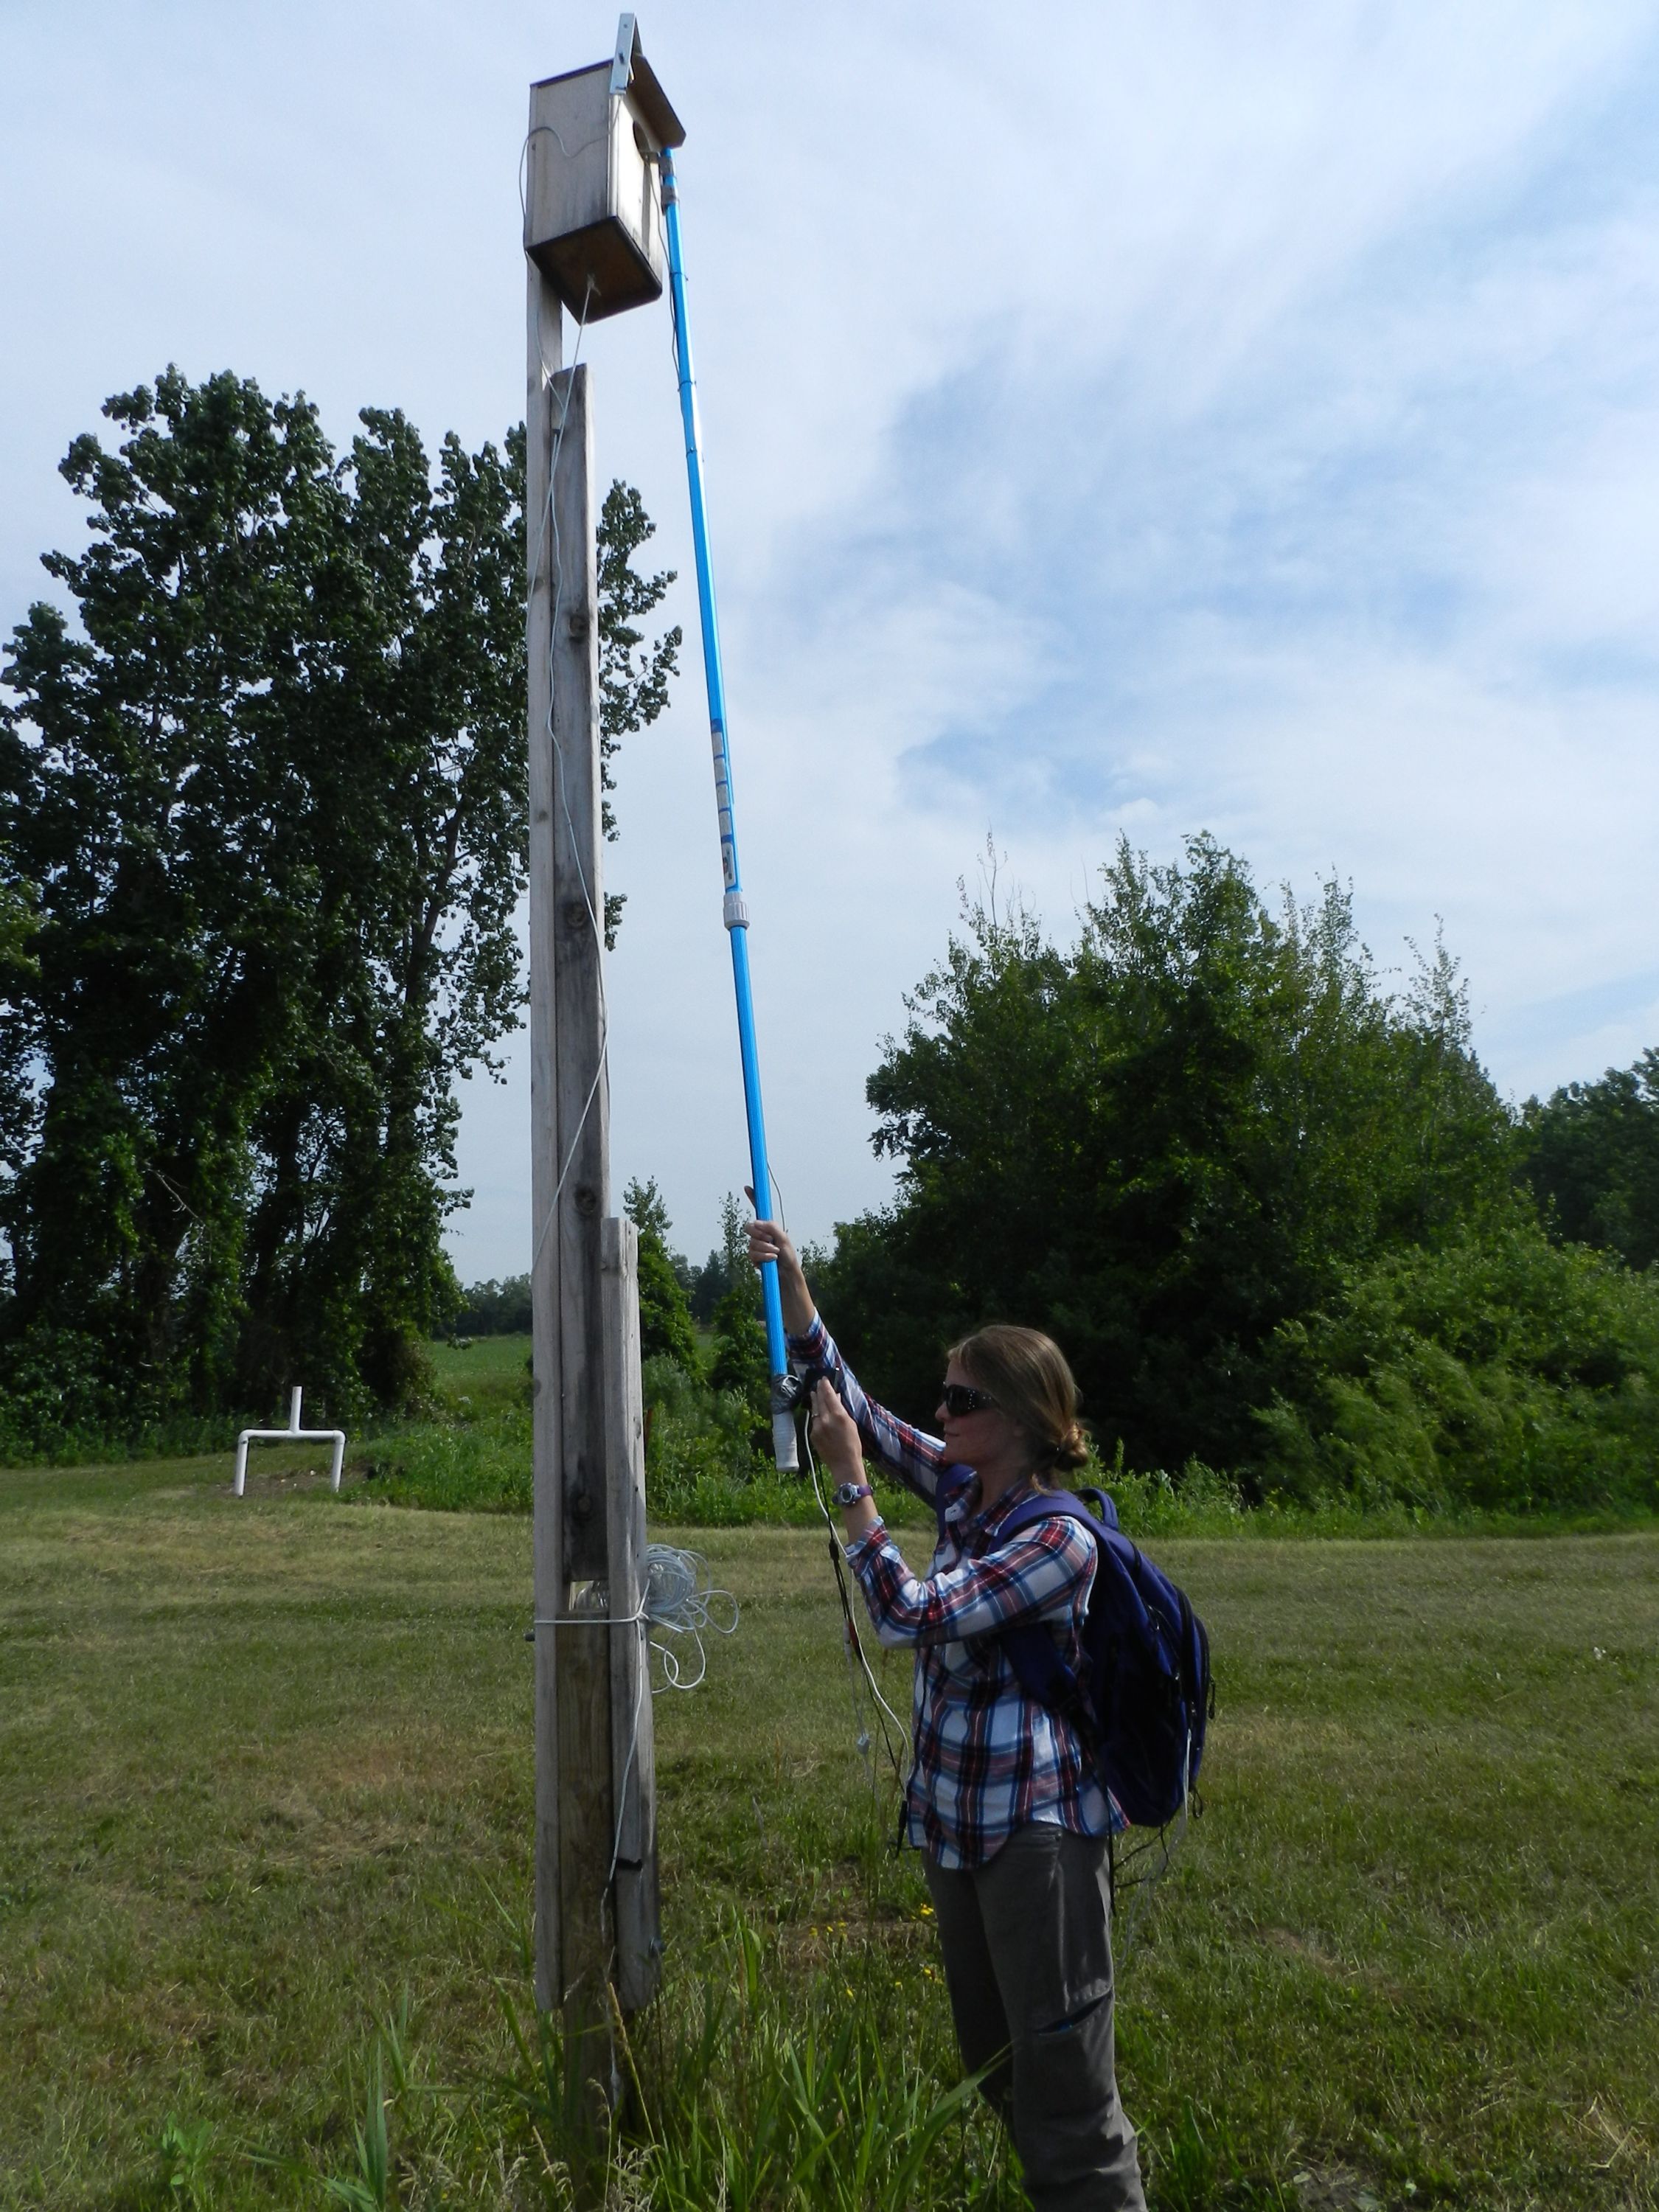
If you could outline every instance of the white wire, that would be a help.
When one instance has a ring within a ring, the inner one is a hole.
[[[886,1702],[863,1648],[861,1638],[849,1642],[849,1659],[860,1668],[871,1694],[878,1708],[898,1730],[904,1747],[907,1765],[914,1765],[915,1753],[908,1729]],[[805,1445],[809,1473],[817,1504],[833,1540],[836,1533],[819,1481],[815,1455],[810,1443],[810,1423]],[[868,1756],[868,1737],[866,1730],[860,1747],[862,1755]]]
[[[1186,1836],[1190,1823],[1192,1791],[1190,1787],[1191,1732],[1189,1728],[1183,1760],[1183,1788],[1179,1813],[1156,1832],[1127,1851],[1113,1863],[1114,1908],[1114,1954],[1126,1957],[1134,1942],[1158,1886],[1170,1869],[1175,1855]],[[1138,1873],[1130,1870],[1156,1853],[1157,1863],[1148,1871]],[[1116,1911],[1116,1897],[1128,1892],[1127,1911],[1120,1916]],[[1115,1853],[1117,1838],[1111,1838],[1111,1847]]]
[[[863,1762],[872,1792],[878,1784],[872,1754],[872,1735],[860,1704],[860,1663],[863,1657],[861,1641],[856,1635],[852,1621],[843,1614],[842,1638],[848,1665],[848,1685],[854,1731],[854,1746]],[[809,1471],[816,1499],[833,1543],[838,1540],[818,1483],[815,1458],[809,1442],[805,1444]],[[846,1598],[838,1577],[837,1593]]]
[[[571,161],[593,146],[602,143],[609,132],[599,132],[578,146],[574,154],[566,145],[562,135],[556,127],[547,123],[532,125],[521,145],[518,171],[518,185],[522,216],[527,219],[526,171],[529,145],[532,138],[538,135],[552,136],[567,161]]]
[[[616,1795],[617,1819],[612,1850],[604,1891],[608,1895],[611,1890],[619,1862],[623,1833],[628,1813],[627,1789],[635,1758],[649,1680],[649,1669],[642,1656],[638,1669],[638,1684],[627,1753]]]

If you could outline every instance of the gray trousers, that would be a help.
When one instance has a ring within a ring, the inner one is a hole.
[[[926,1875],[941,1939],[947,1984],[962,2058],[969,2073],[990,2064],[982,2091],[1011,2127],[1035,2212],[1146,2212],[1133,2133],[1118,2100],[1114,2063],[1114,1997],[1105,1842],[1041,1824],[1018,1827],[988,1863],[973,1869],[946,1871],[927,1860]]]

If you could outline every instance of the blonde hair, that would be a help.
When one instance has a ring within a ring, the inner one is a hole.
[[[1089,1455],[1089,1441],[1078,1419],[1079,1390],[1068,1364],[1059,1346],[1044,1333],[1016,1325],[991,1324],[974,1332],[951,1348],[950,1353],[1030,1440],[1038,1474],[1072,1470],[1084,1464]]]

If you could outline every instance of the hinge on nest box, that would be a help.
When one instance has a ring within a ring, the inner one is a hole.
[[[637,39],[635,13],[624,12],[619,17],[609,92],[612,97],[619,97],[627,92],[632,76],[633,61]]]

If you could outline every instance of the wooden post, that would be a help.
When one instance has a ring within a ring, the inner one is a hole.
[[[611,1100],[604,1069],[604,1002],[599,976],[604,892],[599,878],[599,668],[592,507],[592,437],[586,368],[553,373],[541,401],[550,464],[550,501],[535,527],[549,613],[553,718],[535,733],[531,757],[543,757],[531,811],[533,847],[542,849],[540,926],[532,932],[543,972],[530,978],[550,1040],[542,1066],[550,1077],[550,1097],[536,1114],[544,1198],[534,1224],[543,1259],[532,1287],[553,1308],[549,1365],[538,1372],[534,1413],[547,1444],[538,1455],[538,1508],[548,1524],[546,1552],[557,1564],[553,1605],[538,1601],[538,1619],[558,1624],[538,1633],[538,1685],[551,1709],[537,1735],[554,1753],[537,1792],[556,1802],[538,1821],[538,1990],[564,2013],[568,2086],[592,2120],[616,2097],[607,1973],[611,1963],[607,1899],[615,1821],[611,1780],[611,1675],[604,1377],[604,1309],[599,1293],[599,1241],[606,1212]]]
[[[537,1723],[536,1978],[538,2002],[562,2008],[572,2124],[595,2134],[617,2094],[608,1984],[611,1948],[608,1893],[614,1832],[608,1570],[609,1540],[601,1238],[608,1198],[608,1095],[604,1058],[596,582],[592,439],[586,368],[545,374],[534,350],[526,517],[532,574],[527,630],[530,659],[533,1305]],[[534,293],[541,280],[532,269],[532,331],[550,320]]]
[[[659,1953],[652,1710],[643,1622],[645,1519],[635,1228],[608,1216],[608,1088],[605,1064],[595,499],[588,371],[562,368],[559,299],[534,263],[527,261],[526,488],[532,1073],[535,1680],[535,1959],[537,2003],[563,2014],[568,2149],[598,2151],[619,2088],[612,2035],[612,1987],[624,2013],[646,2003],[658,1986]]]
[[[659,1905],[656,1849],[653,1729],[648,1648],[643,1621],[638,1626],[613,1628],[611,1654],[612,1758],[620,1795],[614,1847],[615,1986],[624,2014],[641,2008],[656,1993],[660,1971]],[[611,1457],[608,1483],[611,1612],[618,1625],[641,1612],[645,1593],[644,1423],[640,1372],[636,1227],[627,1219],[606,1219],[603,1243],[606,1432]]]
[[[550,1620],[564,1612],[563,1527],[559,1409],[560,1347],[557,1240],[552,1220],[559,1169],[555,1099],[557,1055],[553,989],[555,974],[552,714],[550,480],[552,450],[550,374],[562,365],[562,312],[557,297],[533,263],[527,260],[526,485],[530,1027],[532,1075],[533,1603],[538,1621]],[[562,1993],[559,1935],[559,1787],[556,1650],[551,1632],[539,1628],[535,1640],[535,1790],[534,1922],[537,2003],[544,2010],[558,2005]]]
[[[608,1201],[608,1089],[604,1060],[597,605],[592,433],[586,368],[560,371],[550,382],[553,469],[551,520],[553,697],[551,818],[557,1181],[562,1182],[556,1209],[560,1356],[558,1429],[564,1620],[554,1635],[559,1771],[558,1900],[560,1972],[568,2076],[610,2103],[616,2101],[608,1985],[611,1954],[608,1893],[615,1822],[611,1769],[609,1547],[601,1242]]]

